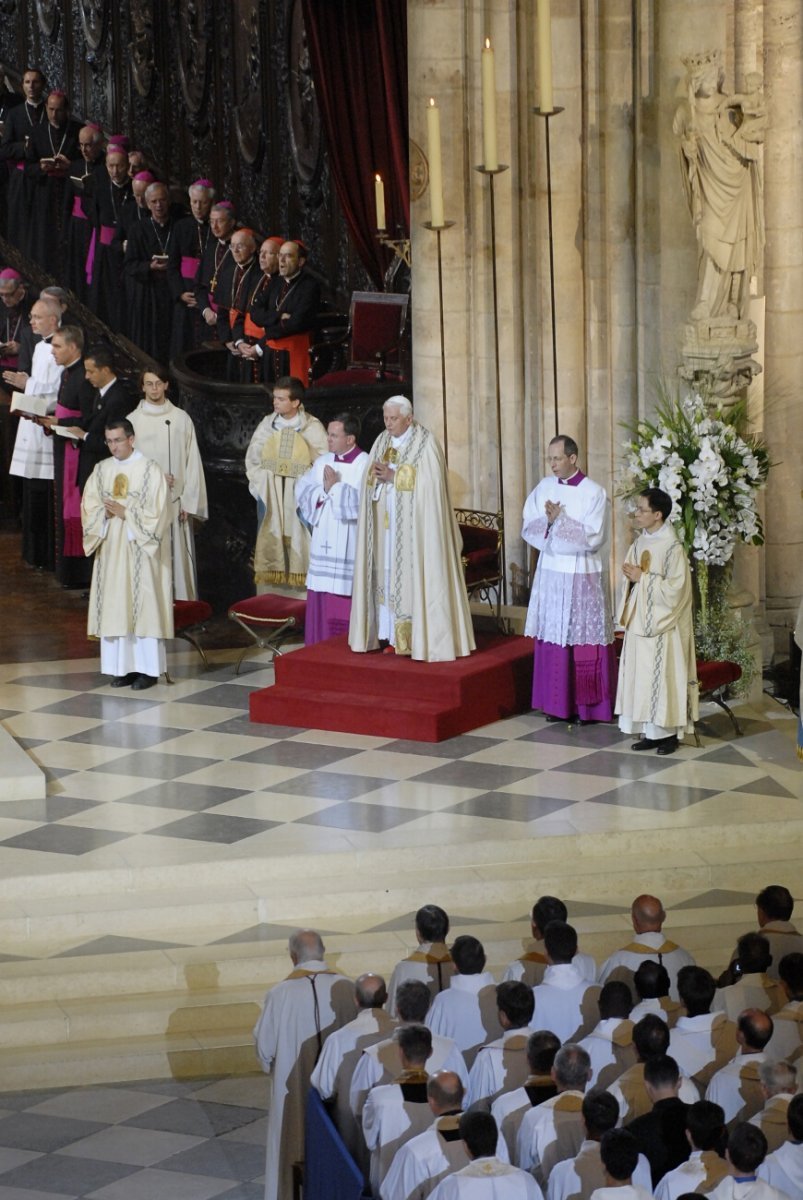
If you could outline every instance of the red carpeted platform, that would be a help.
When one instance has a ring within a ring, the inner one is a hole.
[[[275,660],[275,685],[250,694],[250,717],[255,722],[313,728],[431,742],[441,741],[511,715],[531,710],[533,643],[529,637],[479,636],[477,652],[451,663],[424,663],[381,653],[357,654],[350,652],[345,635],[283,656]]]

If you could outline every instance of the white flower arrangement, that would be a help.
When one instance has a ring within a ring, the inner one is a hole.
[[[765,485],[770,465],[766,446],[759,438],[743,431],[744,411],[740,406],[711,412],[699,393],[677,399],[664,399],[653,421],[640,421],[631,431],[631,438],[624,444],[625,458],[617,492],[630,499],[647,487],[659,487],[670,495],[674,503],[670,518],[689,556],[708,566],[724,566],[731,561],[737,541],[758,546],[764,542],[763,529],[757,507],[758,492]]]

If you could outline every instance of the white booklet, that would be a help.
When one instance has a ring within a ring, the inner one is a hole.
[[[73,432],[71,427],[56,425],[50,427],[52,433],[62,437],[78,441],[83,439]]]
[[[17,392],[13,392],[11,401],[10,412],[18,412],[30,416],[47,416],[49,406],[53,403],[53,396],[30,395]]]

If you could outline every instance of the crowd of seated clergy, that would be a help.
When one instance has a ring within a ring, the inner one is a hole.
[[[756,897],[757,923],[732,945],[726,932],[719,948],[729,965],[716,977],[664,931],[665,909],[656,896],[639,895],[631,906],[633,936],[599,965],[580,944],[565,903],[544,895],[533,906],[530,945],[495,981],[480,940],[466,933],[449,942],[450,919],[441,907],[428,903],[415,914],[416,949],[395,966],[388,982],[373,972],[351,982],[326,964],[324,945],[316,932],[302,929],[289,940],[293,972],[268,992],[254,1035],[260,1061],[271,1077],[265,1200],[290,1197],[292,1172],[304,1159],[304,1108],[310,1088],[324,1101],[348,1154],[363,1174],[367,1194],[386,1200],[535,1197],[551,1200],[687,1200],[691,1194],[745,1200],[801,1200],[803,1192],[803,938],[792,922],[794,902],[786,886],[770,885]]]

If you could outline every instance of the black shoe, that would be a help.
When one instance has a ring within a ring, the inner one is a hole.
[[[132,672],[120,677],[116,677],[111,681],[109,686],[113,688],[122,688],[130,685],[133,686],[140,677],[137,672]]]
[[[641,737],[640,740],[632,744],[631,749],[635,752],[656,750],[661,743],[660,741]]]
[[[679,741],[677,736],[672,735],[660,741],[656,749],[656,754],[663,756],[669,755],[675,752],[679,747]]]
[[[131,685],[132,690],[145,690],[154,686],[158,683],[158,677],[154,677],[140,673],[136,677]]]
[[[560,723],[565,721],[568,719],[545,713],[544,716],[546,723]]]

